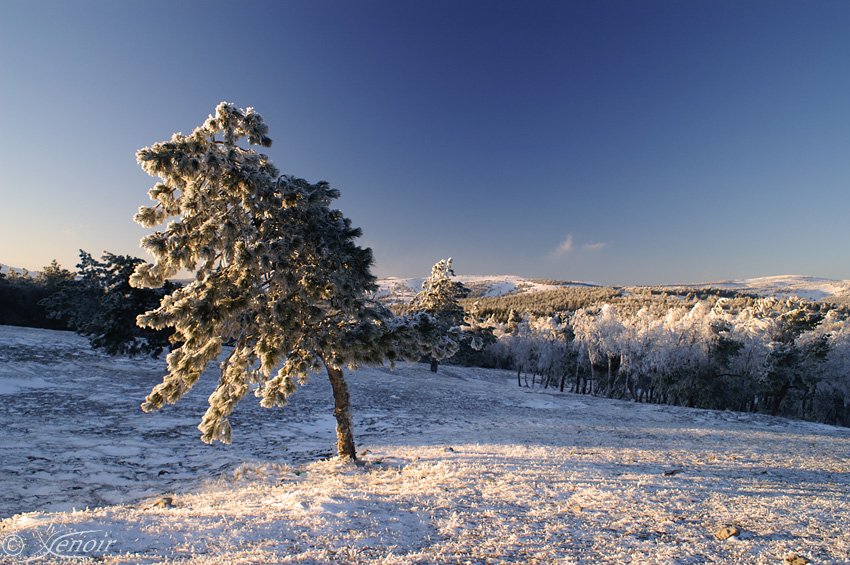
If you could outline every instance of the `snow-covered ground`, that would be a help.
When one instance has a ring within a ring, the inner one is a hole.
[[[148,563],[176,560],[201,563],[327,562],[426,563],[549,562],[578,563],[779,563],[793,553],[816,563],[850,563],[850,430],[754,415],[637,404],[517,387],[513,373],[442,366],[435,376],[424,365],[406,364],[395,369],[364,369],[350,376],[357,438],[365,464],[351,467],[328,459],[334,444],[331,392],[326,380],[317,375],[284,410],[262,410],[248,397],[233,416],[234,445],[209,447],[199,442],[196,427],[213,384],[214,371],[186,399],[158,414],[142,414],[137,406],[162,373],[162,361],[114,359],[99,355],[75,334],[0,326],[0,517],[0,562],[59,562],[73,552],[109,563]],[[742,533],[723,542],[713,534],[725,524],[735,525]]]

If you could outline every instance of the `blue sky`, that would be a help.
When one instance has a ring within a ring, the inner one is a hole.
[[[137,241],[146,232],[130,220],[153,181],[135,164],[135,150],[199,125],[221,99],[256,108],[266,118],[274,144],[268,152],[282,172],[329,182],[343,192],[338,206],[365,232],[362,242],[375,250],[377,275],[420,276],[440,257],[453,256],[458,273],[521,275],[619,284],[692,282],[791,273],[850,279],[850,2],[669,1],[503,2],[448,1],[286,2],[60,2],[1,0],[0,13],[0,262],[36,269],[55,258],[72,268],[79,249],[143,255]]]

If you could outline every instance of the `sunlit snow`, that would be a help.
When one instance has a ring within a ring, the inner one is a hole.
[[[850,430],[757,415],[641,404],[517,387],[515,373],[445,366],[433,375],[426,365],[404,364],[395,369],[365,369],[350,375],[356,434],[364,464],[352,467],[329,459],[335,442],[330,385],[318,375],[282,410],[262,410],[247,398],[233,416],[233,445],[202,445],[196,428],[214,379],[214,370],[180,403],[156,414],[142,414],[137,406],[163,373],[162,361],[109,358],[91,350],[84,339],[70,333],[0,326],[0,412],[1,542],[14,539],[25,544],[17,560],[39,555],[41,538],[89,530],[116,542],[95,557],[111,564],[181,560],[197,563],[375,562],[386,563],[528,562],[601,563],[779,563],[792,552],[817,563],[850,562]],[[725,523],[739,526],[742,535],[720,542],[713,533]],[[154,506],[152,502],[171,495],[173,504]]]

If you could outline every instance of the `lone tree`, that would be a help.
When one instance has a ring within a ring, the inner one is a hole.
[[[340,195],[324,181],[315,184],[290,176],[281,176],[267,156],[238,144],[246,138],[248,145],[271,146],[267,127],[259,113],[222,102],[203,124],[188,135],[176,134],[169,140],[138,151],[137,160],[146,172],[161,179],[148,193],[157,204],[140,208],[134,219],[143,226],[155,227],[174,217],[164,229],[142,238],[142,246],[153,254],[156,262],[137,266],[130,282],[135,286],[158,287],[181,270],[195,271],[194,281],[164,297],[158,308],[137,317],[140,326],[158,329],[174,327],[173,342],[182,344],[167,356],[168,373],[141,406],[147,412],[175,402],[194,385],[207,365],[221,354],[223,343],[234,347],[220,364],[220,379],[199,426],[204,443],[232,441],[228,418],[237,404],[252,388],[263,407],[282,406],[310,372],[324,367],[333,388],[339,457],[356,460],[349,396],[342,367],[447,352],[435,321],[427,314],[398,318],[370,298],[377,288],[371,271],[372,251],[354,244],[362,231],[329,204]]]
[[[440,329],[446,336],[448,344],[459,340],[460,326],[464,323],[465,311],[458,301],[470,295],[470,289],[458,281],[453,281],[452,259],[448,258],[437,262],[432,268],[429,278],[424,281],[422,290],[412,300],[406,311],[414,313],[426,313],[435,318]],[[430,356],[430,367],[432,372],[437,372],[440,359],[446,358],[452,355],[439,354]]]

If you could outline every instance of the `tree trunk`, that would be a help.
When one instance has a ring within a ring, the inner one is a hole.
[[[770,409],[770,415],[776,416],[779,414],[781,405],[787,394],[791,386],[787,383],[783,383],[778,393],[771,398]]]
[[[439,361],[433,358],[431,358],[430,363],[430,370],[435,373],[438,372]]]
[[[350,410],[350,399],[347,385],[342,370],[332,366],[323,360],[332,386],[335,404],[334,415],[337,421],[337,445],[339,458],[353,461],[357,460],[352,427],[352,420]]]

